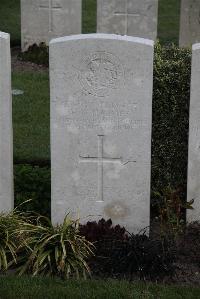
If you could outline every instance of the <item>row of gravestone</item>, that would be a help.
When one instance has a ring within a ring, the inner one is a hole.
[[[82,30],[82,0],[21,0],[21,15],[22,37],[22,50],[25,50],[34,43],[45,42],[47,45],[51,39],[56,37],[65,36],[72,34],[80,34]],[[156,39],[157,33],[157,16],[158,0],[97,0],[97,32],[110,33],[134,36],[138,36],[151,39]]]
[[[82,13],[82,0],[21,0],[21,16],[22,38],[22,51],[27,50],[29,46],[35,43],[39,44],[44,41],[47,45],[51,39],[62,36],[67,36],[71,34],[80,34],[82,29],[81,19]],[[156,40],[157,34],[157,26],[158,0],[97,0],[97,33],[108,33],[135,36]],[[189,46],[194,43],[200,42],[200,20],[199,16],[200,10],[200,0],[182,0],[181,11],[180,46]]]
[[[58,224],[69,211],[75,218],[79,214],[82,222],[101,218],[111,218],[114,222],[122,225],[132,232],[137,232],[150,224],[150,191],[152,104],[153,66],[153,41],[141,38],[106,34],[92,34],[90,35],[76,35],[55,39],[50,42],[50,77],[51,111],[51,146],[52,192],[51,205],[53,222]],[[12,210],[13,204],[13,185],[12,170],[13,166],[12,143],[11,73],[9,35],[4,33],[0,33],[0,211]],[[188,200],[195,199],[194,210],[188,214],[188,220],[199,220],[200,210],[200,104],[199,98],[200,90],[200,44],[195,44],[193,48],[192,81],[191,92],[189,161],[188,184]]]

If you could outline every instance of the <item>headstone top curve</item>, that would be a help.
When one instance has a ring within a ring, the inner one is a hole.
[[[194,45],[193,43],[192,49],[193,51],[198,50],[200,49],[200,43],[195,43]]]
[[[5,39],[9,39],[10,37],[11,36],[7,33],[3,32],[0,31],[0,38]]]
[[[98,34],[82,34],[66,36],[58,38],[52,39],[50,42],[50,44],[54,44],[63,42],[79,40],[94,39],[116,40],[123,41],[132,42],[147,45],[153,47],[154,45],[154,41],[149,39],[142,38],[129,36],[125,35],[124,36],[120,35],[112,34],[96,33]]]

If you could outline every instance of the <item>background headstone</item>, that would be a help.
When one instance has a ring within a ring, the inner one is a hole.
[[[0,212],[5,211],[10,211],[14,207],[13,190],[13,147],[12,124],[12,109],[11,86],[11,69],[10,46],[10,38],[9,34],[4,33],[0,31]]]
[[[38,44],[42,42],[48,44],[51,39],[57,37],[68,35],[81,33],[82,24],[82,0],[21,0],[21,27],[22,51],[26,50],[29,46],[34,44],[34,43]]]
[[[191,46],[195,43],[200,42],[200,1],[198,0],[182,0],[181,5],[180,29],[180,33],[179,44],[182,47],[186,47]]]
[[[187,201],[194,199],[194,203],[193,206],[194,210],[188,211],[188,215],[187,219],[189,222],[197,220],[200,220],[200,97],[199,99],[200,91],[200,44],[193,45],[192,66],[191,92],[190,107],[190,118],[189,141],[189,146],[188,169],[188,188]]]
[[[157,24],[158,4],[158,0],[97,0],[97,32],[102,33],[109,33],[125,35],[133,36],[151,39],[156,41],[157,33]]]
[[[151,151],[152,80],[153,76],[153,41],[138,38],[124,37],[118,35],[96,34],[81,35],[56,39],[50,43],[51,107],[51,156],[52,178],[52,219],[54,223],[61,222],[67,213],[71,211],[74,217],[80,215],[81,221],[96,220],[102,217],[106,219],[111,218],[115,224],[123,225],[131,232],[140,230],[149,226],[150,210],[150,185]]]

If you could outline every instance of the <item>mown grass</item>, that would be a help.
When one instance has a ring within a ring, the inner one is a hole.
[[[180,9],[180,0],[159,0],[158,21],[158,37],[162,45],[163,44],[172,43],[178,44],[179,34],[179,27],[180,19],[179,21]]]
[[[96,5],[97,1],[95,0],[83,0],[82,5],[82,32],[85,33],[95,33],[96,31]]]
[[[0,0],[0,31],[2,31],[7,32],[11,34],[11,37],[12,45],[20,45],[21,34],[20,30],[20,0]]]
[[[13,73],[12,83],[13,89],[19,89],[24,91],[24,95],[17,96],[13,96],[13,118],[14,140],[14,158],[15,162],[31,161],[49,160],[50,154],[50,124],[49,85],[49,80],[48,73],[44,72],[38,73],[23,72],[21,73]]]
[[[164,286],[153,284],[135,284],[124,281],[116,281],[110,280],[104,281],[100,280],[76,281],[71,280],[65,282],[57,279],[45,278],[36,278],[24,277],[20,278],[12,277],[0,277],[0,298],[3,299],[52,299],[91,299],[152,299],[156,298],[163,299],[195,299],[200,298],[200,288],[191,288],[170,286]]]

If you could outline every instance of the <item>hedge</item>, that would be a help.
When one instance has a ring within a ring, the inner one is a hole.
[[[154,71],[154,80],[153,103],[153,118],[152,141],[152,190],[159,190],[164,188],[168,185],[175,189],[178,185],[186,184],[187,176],[188,133],[188,117],[189,111],[190,89],[191,63],[191,51],[188,49],[181,49],[175,46],[161,47],[159,43],[155,46]]]

